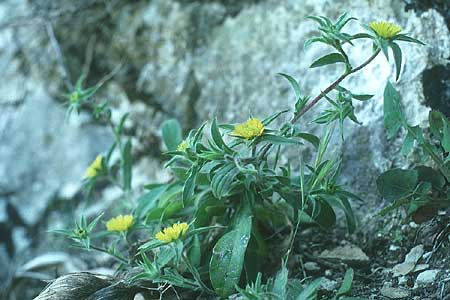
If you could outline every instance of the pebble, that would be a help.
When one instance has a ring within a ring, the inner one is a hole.
[[[346,245],[337,247],[332,250],[326,250],[322,252],[319,256],[320,258],[333,261],[343,262],[353,266],[363,266],[369,264],[369,258],[360,248],[356,246],[351,244]]]
[[[396,288],[384,285],[380,292],[383,296],[384,296],[391,299],[402,299],[408,297],[409,297],[410,293],[406,290],[401,288]]]
[[[419,274],[416,280],[416,285],[426,285],[430,284],[434,282],[440,270],[428,270]]]
[[[304,269],[307,271],[313,272],[320,271],[321,268],[320,267],[316,262],[305,262],[304,265]]]

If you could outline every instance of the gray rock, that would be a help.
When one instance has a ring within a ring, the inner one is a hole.
[[[323,278],[321,284],[320,289],[324,291],[331,292],[333,292],[337,287],[338,283],[336,281],[328,279],[329,278]]]
[[[332,250],[326,250],[322,252],[319,256],[320,258],[332,261],[341,262],[347,263],[347,264],[355,266],[363,266],[369,264],[369,258],[360,248],[356,246],[351,244],[346,245],[337,247]]]
[[[393,276],[396,277],[403,276],[408,274],[411,272],[417,272],[424,268],[424,265],[423,265],[415,271],[416,265],[419,260],[423,255],[424,253],[424,249],[423,245],[418,245],[410,250],[410,252],[406,255],[405,260],[403,263],[398,264],[394,266],[392,270],[393,272]]]
[[[417,276],[416,283],[415,287],[416,286],[426,285],[434,283],[438,274],[439,274],[440,270],[428,270],[421,273]]]
[[[405,262],[410,262],[417,263],[424,253],[424,246],[422,245],[418,245],[410,250],[410,252],[406,255],[405,260]]]
[[[381,294],[386,297],[392,299],[401,299],[409,297],[410,293],[410,292],[404,289],[400,288],[396,288],[385,285],[384,285],[382,289],[380,291]]]
[[[321,268],[320,267],[316,262],[305,262],[304,265],[304,267],[306,271],[315,272],[320,271]]]

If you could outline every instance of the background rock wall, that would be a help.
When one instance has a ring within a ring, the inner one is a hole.
[[[275,73],[282,72],[290,73],[299,80],[305,92],[315,95],[343,71],[338,67],[307,69],[312,60],[325,52],[325,48],[315,45],[304,51],[303,41],[315,34],[316,25],[305,17],[309,15],[324,15],[334,18],[345,11],[365,22],[382,19],[397,23],[413,36],[427,43],[426,48],[408,44],[402,46],[406,58],[399,86],[405,109],[412,123],[422,123],[427,117],[429,104],[450,116],[450,92],[449,73],[450,43],[448,7],[435,1],[343,0],[268,0],[228,1],[154,0],[150,1],[50,0],[7,0],[0,3],[0,144],[0,264],[9,266],[6,271],[0,271],[6,289],[22,264],[38,254],[61,249],[63,243],[44,233],[46,229],[65,226],[81,211],[95,214],[106,205],[115,205],[116,193],[113,188],[105,188],[86,209],[80,191],[84,170],[98,153],[106,150],[112,140],[108,129],[92,120],[86,111],[67,121],[63,95],[82,73],[87,73],[87,85],[92,85],[118,67],[119,71],[101,90],[99,97],[111,101],[115,108],[113,115],[117,120],[123,112],[131,111],[131,120],[126,125],[127,132],[134,139],[136,164],[134,170],[136,187],[151,180],[164,180],[168,176],[161,168],[159,127],[162,121],[173,116],[181,120],[186,132],[206,119],[216,116],[221,120],[237,122],[245,120],[250,113],[259,118],[293,106],[294,100],[288,84]],[[338,138],[333,145],[333,150],[344,154],[344,183],[364,198],[369,211],[379,205],[374,183],[376,176],[391,165],[401,165],[409,162],[397,153],[400,141],[386,142],[382,121],[382,93],[386,78],[392,78],[393,69],[381,55],[361,73],[346,80],[344,86],[366,93],[375,93],[375,99],[357,106],[357,115],[363,125],[346,124],[346,142],[344,146]],[[355,65],[367,58],[371,44],[358,43],[350,52]],[[320,128],[310,125],[312,112],[300,124],[320,134]],[[349,32],[359,31],[357,22],[348,27]],[[290,153],[289,157],[294,160],[300,153]],[[37,280],[26,281],[41,286]]]

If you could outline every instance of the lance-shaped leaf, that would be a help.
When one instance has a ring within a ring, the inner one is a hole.
[[[311,64],[310,68],[314,68],[323,66],[336,63],[344,63],[347,61],[346,60],[342,54],[338,53],[332,53],[327,55],[326,55],[318,59]]]

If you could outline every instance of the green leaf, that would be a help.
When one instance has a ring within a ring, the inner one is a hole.
[[[378,45],[381,49],[387,60],[388,61],[389,61],[389,57],[388,46],[389,46],[388,41],[382,38],[378,38],[380,39],[377,39],[378,43]]]
[[[297,297],[296,300],[316,300],[319,287],[320,287],[323,280],[323,278],[319,278],[317,279],[316,279],[305,287],[302,291]]]
[[[285,73],[278,73],[278,75],[282,76],[289,81],[289,82],[294,90],[297,100],[301,95],[301,89],[299,83],[291,76]]]
[[[443,119],[443,137],[441,142],[443,149],[444,147],[445,152],[450,152],[450,124],[448,120],[443,116],[442,121]]]
[[[414,144],[415,137],[414,136],[411,132],[408,132],[404,140],[401,150],[402,155],[407,156],[410,152]]]
[[[104,213],[102,213],[94,219],[87,227],[86,229],[88,234],[91,232],[100,220],[103,217]]]
[[[387,131],[388,138],[392,138],[398,131],[402,127],[403,117],[400,107],[400,96],[391,83],[387,82],[384,92],[384,125]]]
[[[277,300],[285,300],[288,298],[286,297],[288,278],[288,273],[289,273],[287,268],[286,265],[287,260],[282,262],[282,267],[280,271],[277,274],[275,278],[272,292],[278,296]]]
[[[429,114],[429,123],[430,129],[432,133],[436,138],[440,140],[442,139],[442,135],[441,131],[444,125],[443,121],[444,117],[441,112],[432,110]]]
[[[352,98],[353,98],[360,101],[366,101],[372,98],[375,95],[365,94],[352,94]]]
[[[175,119],[170,119],[162,123],[162,133],[164,142],[166,146],[169,151],[175,151],[180,143],[182,142],[182,132],[180,123]]]
[[[338,53],[333,53],[326,55],[316,60],[311,64],[310,68],[314,68],[323,66],[336,63],[345,63],[346,61],[342,54]]]
[[[123,153],[122,171],[123,173],[123,187],[125,191],[127,191],[131,190],[132,174],[132,157],[131,153],[132,147],[131,139],[128,139],[128,140],[124,146]]]
[[[230,163],[231,164],[226,164],[217,170],[212,178],[211,183],[211,188],[213,195],[219,199],[222,199],[229,192],[234,179],[239,173],[239,169],[237,169],[235,165]]]
[[[222,138],[222,136],[217,125],[217,122],[215,118],[212,122],[211,127],[211,136],[215,144],[218,148],[223,149],[226,153],[230,154],[233,153],[233,149],[232,151],[225,143]]]
[[[426,45],[426,44],[417,39],[410,37],[404,34],[400,34],[395,37],[395,40],[403,41],[412,43],[416,43],[422,45]]]
[[[251,216],[243,215],[245,216],[241,216],[235,229],[222,236],[213,248],[210,264],[210,279],[213,287],[217,294],[224,298],[230,295],[235,291],[235,287],[239,282],[243,266],[245,254],[251,231]]]
[[[268,126],[270,124],[281,115],[289,111],[290,110],[284,110],[279,112],[278,112],[271,115],[263,120],[262,122],[264,126]]]
[[[191,262],[194,267],[199,267],[201,262],[201,244],[198,235],[194,235],[192,245],[188,252],[189,261]]]
[[[352,288],[353,279],[354,275],[354,272],[352,268],[349,268],[346,272],[344,276],[343,282],[336,295],[336,297],[338,297],[349,294],[351,292]]]
[[[444,177],[437,171],[430,167],[424,166],[418,166],[415,168],[418,172],[418,180],[421,182],[430,182],[435,189],[440,189],[444,187],[446,182]]]
[[[389,201],[394,201],[401,198],[406,197],[412,193],[415,189],[418,183],[418,174],[417,170],[405,170],[396,168],[387,171],[380,175],[376,181],[378,190],[385,199]]]
[[[265,135],[261,136],[261,141],[269,142],[269,143],[277,145],[301,145],[303,144],[300,140],[292,138],[285,137],[276,135],[268,134],[263,134]]]
[[[136,214],[138,218],[142,218],[152,209],[157,206],[157,200],[165,193],[169,186],[167,185],[162,185],[156,187],[152,189],[148,192],[140,197],[139,197],[137,201]]]
[[[400,75],[402,62],[402,53],[401,48],[395,43],[393,41],[390,45],[393,52],[396,68],[396,81],[398,81]]]
[[[197,170],[192,169],[191,174],[190,174],[185,183],[183,188],[182,199],[183,206],[194,196],[195,186],[197,175]]]
[[[318,148],[320,143],[320,139],[316,136],[312,134],[306,133],[305,133],[299,132],[301,133],[296,133],[295,136],[303,139],[307,141],[312,144],[315,148]]]
[[[125,113],[121,118],[117,127],[117,134],[120,135],[122,134],[124,128],[125,122],[129,114],[130,113]]]

